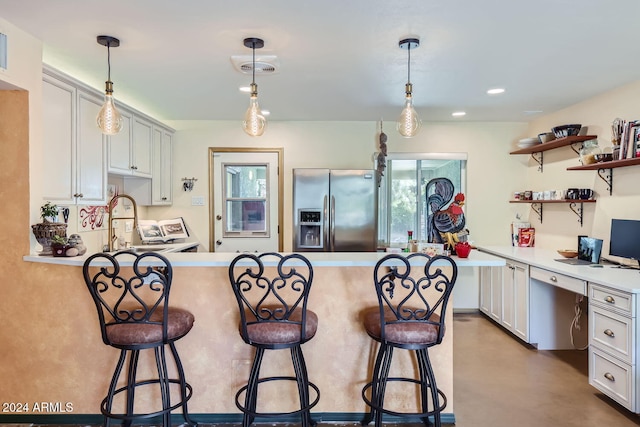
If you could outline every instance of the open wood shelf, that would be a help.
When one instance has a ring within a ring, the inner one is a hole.
[[[623,167],[636,165],[640,165],[640,157],[633,158],[629,158],[620,160],[614,160],[607,162],[602,162],[586,165],[571,167],[566,169],[572,171],[579,170],[597,170],[598,176],[607,183],[608,190],[610,195],[612,194],[613,186],[613,169]]]
[[[588,140],[597,139],[597,135],[579,135],[575,136],[571,136],[563,138],[556,139],[552,141],[544,143],[534,145],[530,147],[523,148],[510,152],[511,155],[526,154],[530,154],[534,153],[541,152],[566,146],[571,145],[575,143],[581,143]]]
[[[640,165],[640,157],[634,157],[636,158],[631,158],[619,160],[614,160],[606,162],[602,162],[586,165],[576,166],[567,168],[567,170],[589,170],[610,169],[631,166],[636,165]]]
[[[542,223],[543,217],[543,204],[569,204],[569,208],[577,215],[581,226],[583,225],[583,203],[594,203],[597,201],[594,199],[564,199],[562,200],[510,200],[510,203],[527,203],[531,204],[531,208],[538,216],[540,223]]]

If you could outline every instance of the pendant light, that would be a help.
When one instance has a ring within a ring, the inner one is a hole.
[[[244,41],[244,47],[252,48],[253,52],[252,73],[250,104],[245,114],[243,124],[243,128],[246,133],[251,136],[261,136],[264,132],[266,125],[266,120],[261,111],[257,99],[257,85],[255,82],[255,50],[264,47],[264,41],[259,38],[246,38]]]
[[[115,135],[122,129],[123,123],[122,116],[117,110],[114,104],[112,95],[113,91],[113,84],[110,78],[110,47],[119,47],[120,43],[119,39],[109,36],[102,35],[97,37],[97,42],[101,45],[107,47],[108,57],[108,78],[106,82],[105,95],[105,101],[97,117],[97,124],[103,134],[110,135]]]
[[[400,39],[399,46],[403,49],[407,49],[408,53],[408,76],[405,88],[405,104],[403,109],[397,122],[397,128],[399,133],[404,137],[409,138],[415,136],[419,131],[421,127],[421,121],[416,112],[413,106],[412,95],[412,85],[410,81],[410,50],[419,47],[419,39],[415,38]]]

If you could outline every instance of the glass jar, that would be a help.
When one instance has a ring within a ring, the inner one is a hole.
[[[597,162],[595,155],[603,153],[600,148],[596,139],[592,139],[594,140],[585,141],[582,148],[579,152],[580,160],[583,165],[588,165],[593,164]]]

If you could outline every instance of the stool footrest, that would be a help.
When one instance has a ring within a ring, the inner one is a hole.
[[[316,399],[306,406],[294,411],[289,412],[267,413],[254,412],[246,408],[241,404],[239,399],[241,395],[247,391],[248,385],[241,387],[236,394],[235,401],[237,408],[244,413],[254,417],[278,417],[288,415],[295,415],[310,411],[319,402],[320,394],[320,390],[314,383],[308,382],[309,387],[315,390],[316,394]],[[277,376],[275,377],[268,377],[262,378],[257,381],[258,385],[265,382],[284,380],[293,381],[297,381],[296,377],[282,376]]]
[[[109,396],[105,397],[101,403],[101,413],[105,416],[112,419],[125,420],[144,419],[159,416],[171,412],[179,407],[183,406],[192,396],[193,392],[191,384],[185,383],[186,394],[185,399],[167,408],[151,413],[145,413],[139,414],[135,413],[131,414],[118,414],[107,411],[106,406]],[[135,387],[143,386],[153,384],[160,384],[161,381],[157,379],[136,382],[134,386]],[[114,391],[113,396],[114,397],[120,393],[127,391],[127,387],[124,386]],[[167,382],[180,385],[180,381],[177,379],[168,379]]]
[[[442,403],[439,407],[435,408],[436,402],[433,402],[434,408],[433,410],[425,412],[417,413],[398,412],[387,409],[373,403],[366,395],[367,391],[373,387],[373,382],[369,382],[362,388],[362,397],[366,404],[375,410],[385,414],[402,417],[404,416],[427,417],[442,412],[445,408],[447,404],[447,396],[439,389],[437,389],[438,395],[440,396]],[[421,384],[420,381],[412,378],[392,377],[387,378],[387,382],[395,381],[396,382],[407,382],[417,384]],[[427,385],[428,388],[431,388],[431,385]]]

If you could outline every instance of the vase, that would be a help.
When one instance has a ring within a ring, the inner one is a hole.
[[[56,223],[46,221],[42,223],[32,225],[32,231],[37,241],[43,248],[39,255],[44,256],[51,256],[53,253],[51,246],[51,238],[56,235],[62,237],[66,237],[66,232],[67,224],[63,223]]]

